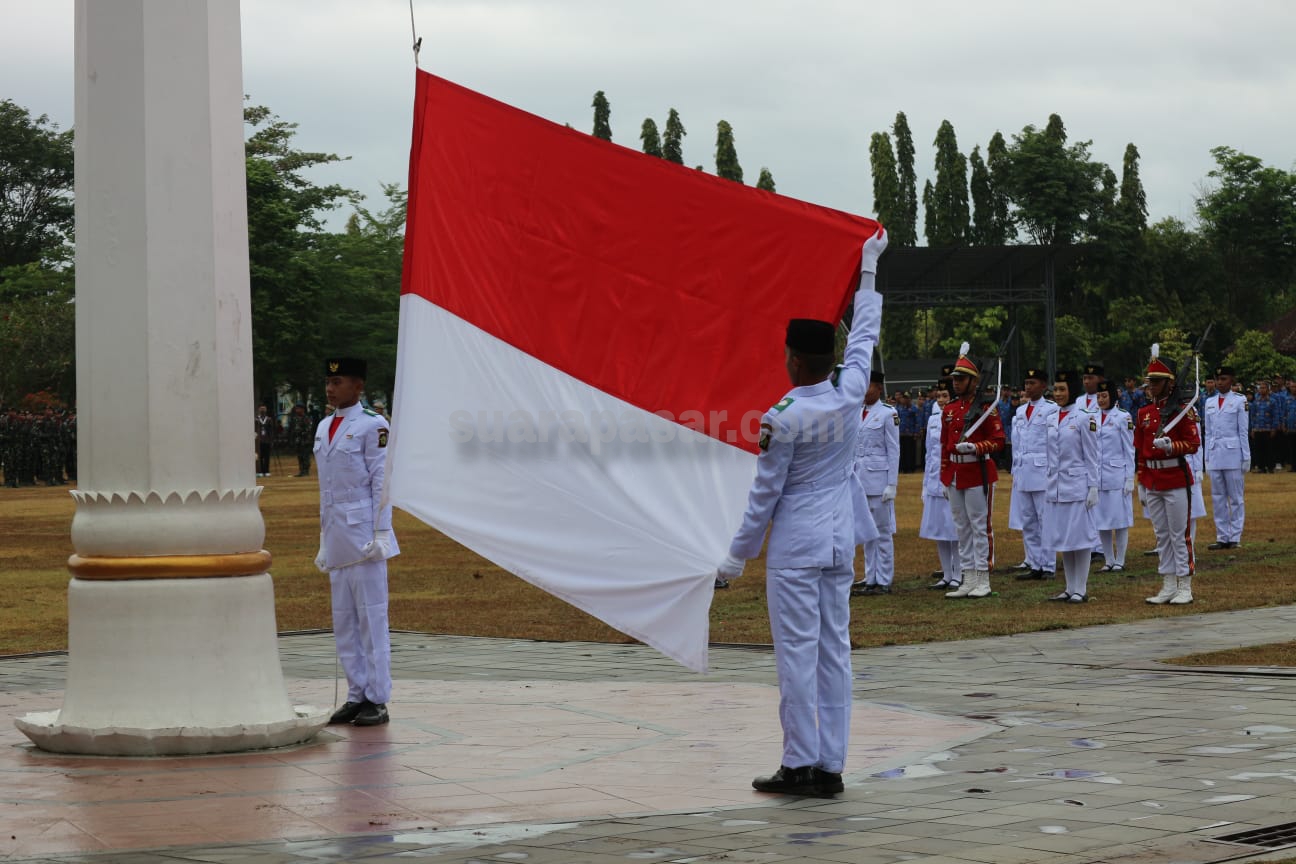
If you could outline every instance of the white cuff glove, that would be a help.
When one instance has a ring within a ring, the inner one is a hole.
[[[887,247],[888,237],[884,228],[879,227],[878,232],[864,242],[861,260],[861,273],[876,274],[878,259]]]
[[[950,487],[946,485],[941,485],[941,492],[943,497],[948,500],[950,496]]]
[[[1132,477],[1127,477],[1124,484],[1124,493],[1129,494],[1134,492],[1135,484],[1135,479]]]
[[[1169,437],[1163,436],[1162,437],[1158,437],[1153,440],[1153,445],[1167,454],[1169,454],[1173,448],[1173,442]]]
[[[319,571],[323,573],[329,573],[328,569],[326,565],[326,559],[324,545],[324,536],[321,531],[319,550],[314,560],[314,564]]]
[[[390,557],[393,551],[392,534],[391,529],[381,529],[376,531],[372,540],[362,546],[360,551],[363,560],[370,561],[381,561]]]
[[[956,444],[955,447],[956,452],[967,455],[968,454],[974,454],[976,451],[976,445],[971,442],[964,441]]]
[[[895,500],[897,496],[897,488],[893,485],[888,485],[883,489],[882,498],[883,502],[890,502]]]
[[[1251,470],[1251,462],[1249,459],[1241,461],[1241,472],[1245,474]]]
[[[1147,502],[1147,490],[1145,486],[1139,484],[1137,488],[1139,501],[1141,505],[1146,506]]]
[[[736,579],[741,576],[745,567],[746,561],[736,558],[731,555],[727,555],[717,568],[718,577],[728,580]]]
[[[1085,503],[1087,508],[1093,508],[1098,503],[1099,491],[1097,487],[1088,487]]]

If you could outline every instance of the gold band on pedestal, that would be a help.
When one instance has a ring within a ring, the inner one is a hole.
[[[68,569],[75,578],[90,580],[124,580],[182,578],[209,578],[257,575],[268,572],[273,557],[267,550],[233,554],[152,556],[148,557],[84,557],[74,554],[68,558]]]

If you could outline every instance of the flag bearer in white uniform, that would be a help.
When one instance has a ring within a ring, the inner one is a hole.
[[[863,543],[865,558],[865,579],[852,586],[851,596],[868,596],[891,593],[894,574],[895,499],[897,491],[900,454],[900,417],[895,407],[881,400],[885,380],[882,371],[873,368],[865,397],[859,434],[856,443],[853,481],[857,486],[854,502],[857,508],[862,501],[867,509],[865,513],[856,512],[855,519],[870,518],[876,530],[877,538]]]
[[[925,445],[925,466],[922,493],[923,513],[918,536],[935,542],[941,567],[938,580],[928,588],[949,591],[958,589],[962,583],[962,566],[958,542],[958,535],[944,487],[941,482],[941,438],[944,408],[950,399],[951,379],[946,377],[939,382],[935,397],[937,408],[927,419]]]
[[[1129,529],[1133,524],[1133,510],[1132,505],[1135,476],[1133,441],[1134,419],[1119,406],[1115,382],[1107,382],[1099,393],[1100,416],[1099,427],[1100,474],[1098,505],[1093,510],[1094,523],[1104,548],[1105,563],[1100,572],[1118,572],[1124,569]]]
[[[314,450],[321,496],[320,510],[321,538],[315,566],[330,576],[333,627],[337,652],[348,682],[347,701],[331,716],[330,724],[380,725],[388,722],[387,704],[392,690],[388,620],[387,559],[400,553],[392,528],[391,505],[382,506],[389,427],[385,418],[359,404],[366,373],[365,361],[353,358],[327,359],[325,394],[334,411],[317,425]]]
[[[1018,407],[1012,419],[1013,456],[1009,527],[1022,532],[1028,570],[1015,577],[1020,580],[1045,579],[1054,577],[1057,551],[1049,544],[1051,530],[1047,523],[1049,509],[1045,503],[1048,480],[1047,430],[1051,427],[1058,412],[1057,404],[1044,396],[1048,381],[1048,372],[1040,368],[1031,368],[1026,371],[1023,389],[1027,401]]]
[[[842,366],[833,377],[835,327],[827,322],[796,318],[789,323],[786,344],[787,371],[794,388],[762,417],[760,451],[746,512],[717,575],[729,579],[740,576],[746,560],[758,556],[768,528],[767,598],[778,673],[783,747],[781,765],[772,776],[755,778],[752,785],[757,791],[822,797],[840,793],[849,733],[852,693],[849,623],[855,537],[851,483],[861,406],[870,382],[871,355],[880,331],[882,300],[874,288],[877,261],[888,241],[881,227],[863,246],[860,284],[854,300],[854,316]]]
[[[1048,431],[1049,488],[1046,495],[1051,512],[1048,520],[1053,528],[1051,546],[1062,554],[1066,583],[1065,590],[1048,599],[1078,603],[1088,601],[1087,584],[1092,548],[1098,540],[1091,513],[1098,501],[1099,490],[1098,421],[1100,411],[1083,409],[1075,398],[1079,383],[1075,372],[1059,372],[1054,383],[1054,396],[1059,409]]]
[[[1205,459],[1212,485],[1212,505],[1216,530],[1216,541],[1208,545],[1209,550],[1232,549],[1239,545],[1245,521],[1244,480],[1251,468],[1248,403],[1243,395],[1232,390],[1235,374],[1232,367],[1222,366],[1216,368],[1217,393],[1205,398]]]

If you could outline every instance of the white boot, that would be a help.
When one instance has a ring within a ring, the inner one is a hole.
[[[949,592],[944,595],[947,598],[955,598],[959,599],[967,597],[970,593],[977,585],[976,573],[972,571],[962,571],[962,583],[956,590]]]
[[[1164,604],[1171,600],[1178,592],[1178,579],[1173,575],[1163,575],[1163,586],[1160,592],[1153,597],[1146,598],[1146,603],[1158,605]]]
[[[976,584],[974,588],[969,592],[968,597],[973,598],[982,598],[990,595],[991,591],[990,580],[990,576],[988,571],[977,571],[975,575]]]
[[[1173,605],[1185,605],[1193,602],[1193,598],[1191,589],[1192,577],[1191,575],[1177,577],[1178,590],[1168,602]]]

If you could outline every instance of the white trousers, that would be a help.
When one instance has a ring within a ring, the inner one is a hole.
[[[388,589],[386,561],[360,563],[330,572],[333,626],[337,652],[348,682],[347,702],[367,701],[377,704],[386,704],[391,696],[390,645],[388,619]]]
[[[1182,488],[1162,491],[1146,490],[1147,503],[1146,508],[1155,532],[1159,562],[1158,572],[1162,575],[1185,576],[1192,575],[1194,567],[1190,512],[1190,488]]]
[[[1240,542],[1245,520],[1244,479],[1240,469],[1223,469],[1208,471],[1212,486],[1211,495],[1216,531],[1216,540],[1220,542]]]
[[[878,532],[878,539],[864,543],[866,581],[871,584],[891,586],[894,575],[894,501],[884,501],[881,495],[869,495],[867,499],[871,515]]]
[[[1045,498],[1047,492],[1041,491],[1022,491],[1017,494],[1025,552],[1025,559],[1030,568],[1052,573],[1056,570],[1056,552],[1048,546],[1047,539],[1050,535],[1045,522],[1048,510]]]
[[[1099,530],[1100,541],[1103,546],[1104,558],[1107,564],[1112,565],[1124,566],[1128,542],[1128,527],[1109,530]]]
[[[962,565],[958,541],[933,541],[936,543],[938,555],[944,580],[956,582],[961,582],[962,576]]]
[[[953,487],[949,488],[951,512],[958,533],[961,565],[965,575],[972,572],[987,572],[993,567],[993,539],[992,512],[994,484],[989,484],[985,492],[981,486],[960,490]]]
[[[780,693],[780,720],[783,730],[782,764],[792,768],[815,766],[839,774],[844,768],[850,727],[852,678],[849,639],[850,589],[854,575],[850,563],[834,568],[768,569],[767,600],[774,643]]]

